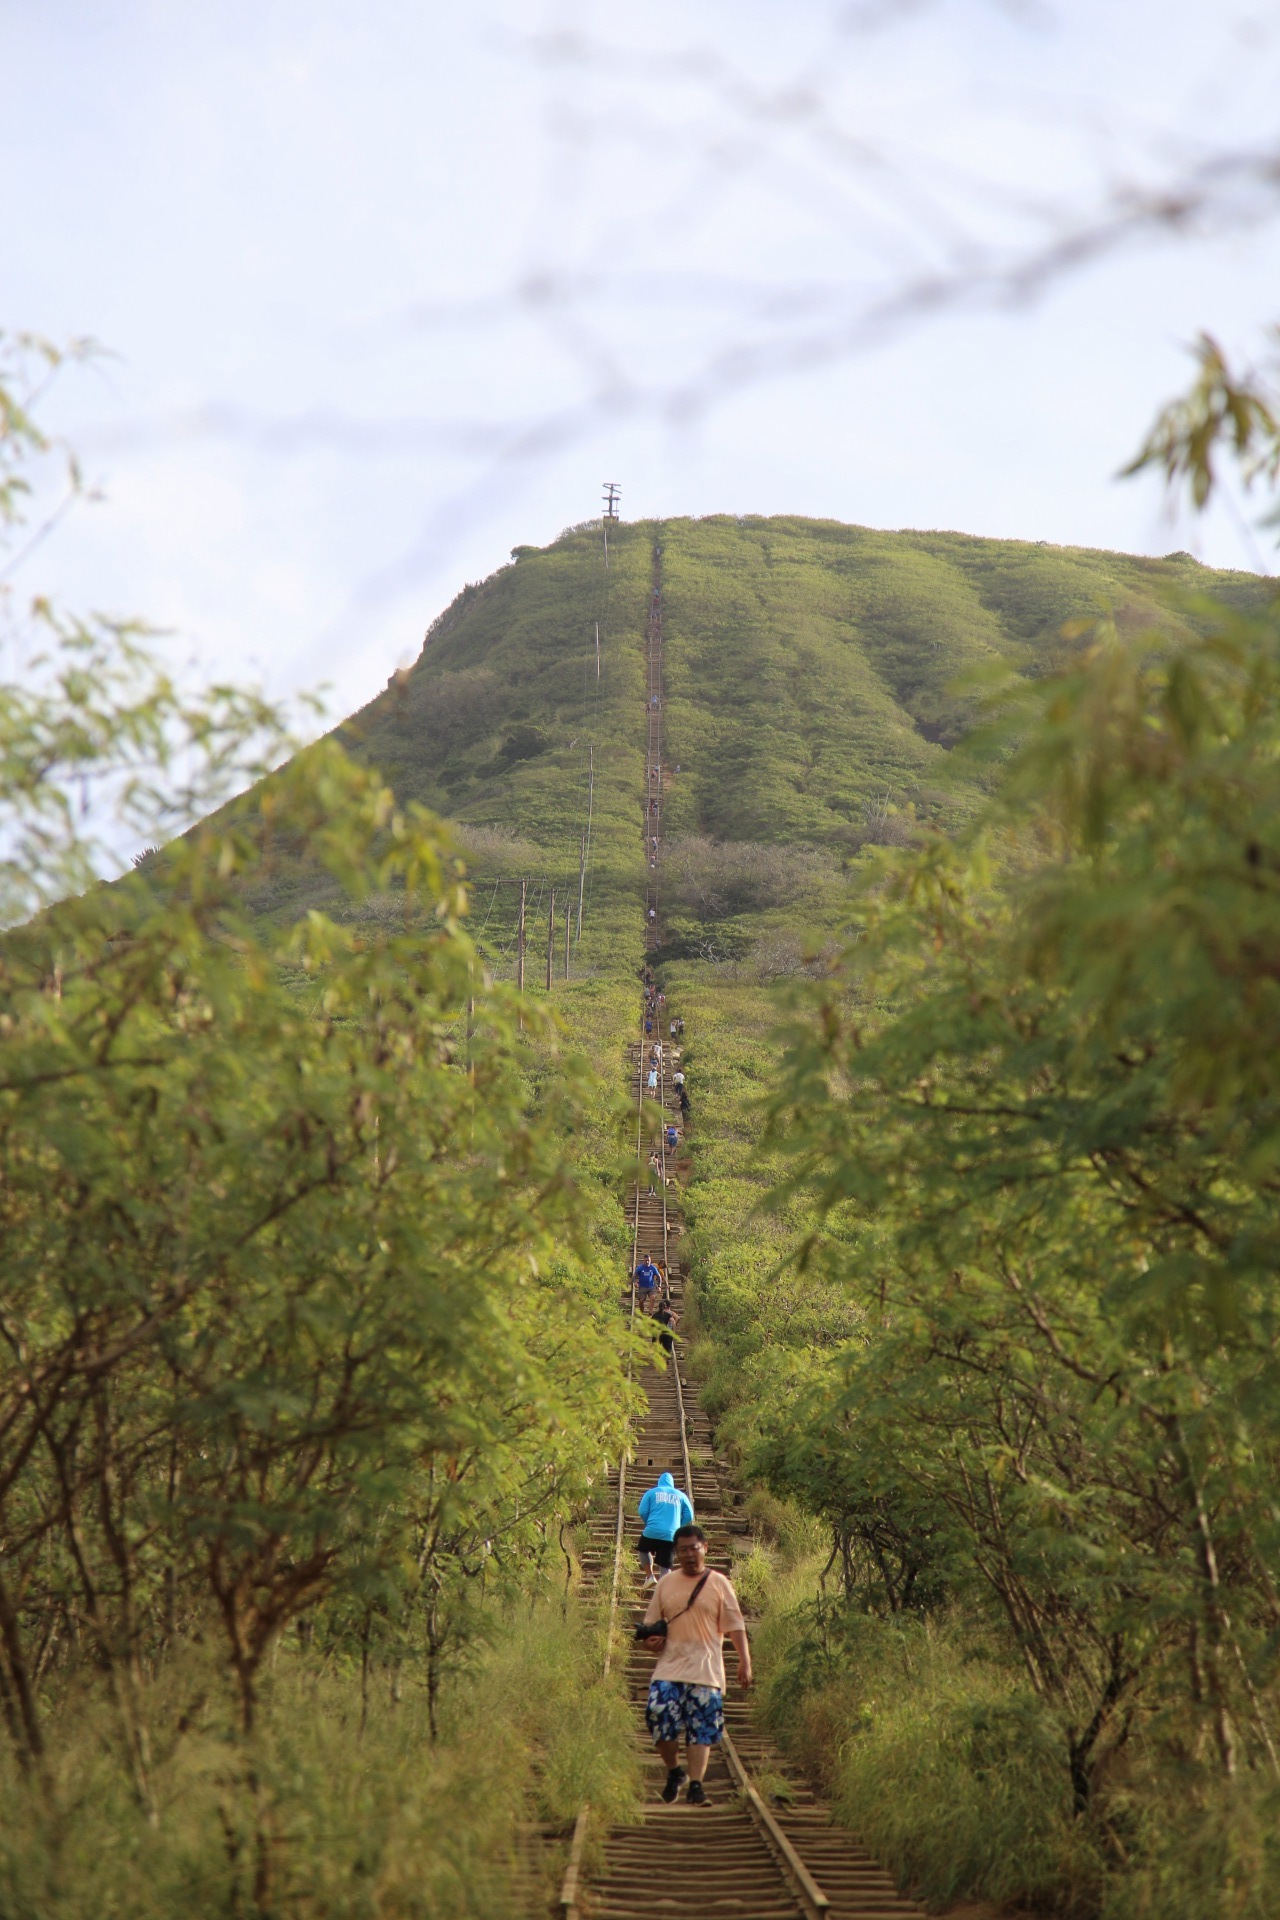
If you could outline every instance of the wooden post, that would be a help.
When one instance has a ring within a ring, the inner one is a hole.
[[[573,917],[570,905],[565,911],[564,940],[564,981],[568,982],[570,975],[570,937]]]
[[[550,892],[550,897],[547,938],[546,979],[546,988],[549,993],[553,984],[555,891],[553,887]]]
[[[587,838],[585,830],[581,836],[579,888],[576,939],[575,944],[580,944],[581,936],[586,864]]]
[[[517,990],[523,995],[525,983],[525,934],[527,879],[521,879],[521,885],[517,940]]]

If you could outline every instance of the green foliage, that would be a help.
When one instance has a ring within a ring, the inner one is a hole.
[[[285,747],[276,714],[232,690],[182,695],[127,631],[6,603],[10,644],[27,671],[0,693],[0,791],[7,931],[0,940],[0,1494],[0,1709],[25,1821],[10,1849],[8,1912],[104,1910],[90,1866],[98,1844],[124,1910],[371,1912],[503,1911],[511,1904],[512,1846],[492,1846],[469,1906],[460,1865],[532,1807],[535,1773],[560,1814],[581,1754],[628,1780],[618,1705],[597,1701],[549,1746],[514,1712],[511,1756],[478,1763],[465,1725],[449,1719],[450,1691],[515,1605],[560,1565],[559,1533],[622,1444],[631,1407],[614,1294],[619,1205],[601,1186],[613,1149],[610,1102],[545,1014],[494,985],[462,924],[468,897],[442,825],[329,740],[264,773]],[[425,1873],[412,1837],[422,1806],[392,1739],[347,1805],[335,1791],[353,1661],[363,1739],[384,1686],[416,1741],[451,1745],[436,1782],[457,1820]],[[305,915],[263,916],[261,894],[280,872],[313,894]],[[112,886],[96,878],[123,836],[157,842]],[[577,997],[584,1032],[616,1010],[583,982]],[[155,1861],[154,1907],[125,1893],[141,1858]],[[583,1635],[567,1686],[582,1695],[593,1642]],[[248,798],[206,811],[256,773]],[[19,408],[4,430],[30,440]]]
[[[441,1738],[432,1740],[424,1694],[362,1673],[342,1658],[319,1667],[299,1643],[286,1644],[267,1681],[253,1756],[256,1804],[227,1773],[231,1726],[215,1719],[186,1734],[168,1772],[161,1821],[148,1823],[112,1761],[109,1730],[83,1701],[71,1703],[57,1745],[60,1776],[54,1802],[33,1791],[8,1758],[0,1762],[7,1816],[0,1842],[0,1908],[6,1915],[91,1920],[106,1912],[127,1920],[243,1914],[256,1904],[254,1821],[265,1822],[275,1854],[274,1908],[315,1920],[355,1920],[393,1914],[407,1920],[501,1920],[531,1911],[551,1894],[541,1877],[557,1863],[539,1858],[525,1825],[531,1812],[559,1827],[572,1823],[587,1778],[593,1801],[608,1820],[629,1818],[638,1772],[622,1690],[599,1683],[599,1638],[576,1608],[544,1603],[495,1618],[494,1645],[444,1691]]]
[[[1076,1804],[1118,1834],[1128,1816],[1106,1785],[1137,1726],[1145,1727],[1142,1767],[1178,1762],[1201,1785],[1273,1763],[1276,1723],[1273,1464],[1277,1451],[1274,1280],[1280,1230],[1275,1173],[1277,1003],[1270,958],[1280,938],[1277,749],[1280,744],[1280,632],[1274,601],[1253,615],[1199,607],[1203,639],[1103,635],[1075,665],[1013,700],[997,736],[1019,740],[981,838],[889,860],[864,906],[860,938],[796,1035],[775,1144],[797,1161],[790,1191],[812,1193],[824,1231],[808,1241],[807,1258],[862,1300],[875,1336],[851,1343],[793,1405],[799,1428],[761,1453],[773,1483],[794,1491],[809,1481],[815,1511],[836,1498],[841,1474],[922,1537],[930,1514],[961,1538],[1058,1733]]]
[[[0,955],[5,1022],[0,1117],[9,1373],[4,1406],[10,1566],[37,1644],[62,1614],[84,1611],[100,1662],[131,1667],[184,1616],[215,1608],[250,1723],[257,1667],[282,1624],[335,1589],[381,1594],[407,1562],[415,1590],[455,1559],[508,1548],[511,1511],[522,1535],[576,1498],[578,1440],[617,1393],[602,1303],[573,1271],[572,1199],[552,1127],[531,1126],[502,1001],[477,994],[477,962],[455,918],[461,901],[428,824],[392,814],[385,790],[327,746],[299,759],[272,783],[272,798],[337,871],[420,892],[436,916],[432,935],[345,929],[315,913],[282,939],[257,937],[236,907],[234,881],[254,852],[207,828],[172,850],[159,870],[52,909]],[[456,1057],[451,1034],[474,999],[470,1064]],[[25,1721],[29,1683],[10,1643],[11,1681]],[[566,1378],[557,1355],[572,1340],[581,1365]],[[35,1719],[22,1737],[38,1757]]]
[[[1139,1782],[1131,1801],[1132,1832],[1127,1852],[1130,1870],[1104,1887],[1103,1920],[1220,1920],[1265,1920],[1274,1912],[1280,1826],[1280,1800],[1273,1775],[1250,1775],[1228,1787],[1199,1781],[1192,1788],[1180,1768]]]
[[[1273,485],[1280,476],[1280,404],[1273,384],[1256,371],[1233,372],[1219,343],[1203,332],[1196,345],[1197,374],[1190,392],[1163,409],[1141,450],[1125,471],[1131,474],[1155,464],[1162,468],[1171,493],[1185,481],[1196,509],[1205,507],[1219,480],[1215,464],[1224,441],[1248,487],[1261,477]],[[1270,372],[1274,375],[1274,349]]]
[[[840,1804],[864,1837],[935,1901],[978,1893],[1073,1913],[1124,1912],[1125,1887],[1152,1912],[1186,1860],[1185,1911],[1212,1911],[1209,1874],[1194,1867],[1169,1815],[1184,1791],[1242,1913],[1264,1897],[1267,1852],[1257,1844],[1280,1727],[1274,1576],[1276,1138],[1275,1019],[1280,623],[1267,585],[1167,563],[997,546],[948,535],[902,537],[894,566],[877,567],[873,536],[831,529],[834,559],[875,619],[857,647],[940,770],[903,777],[901,720],[882,702],[875,735],[824,752],[854,709],[853,679],[835,682],[824,646],[842,622],[808,598],[809,527],[718,522],[663,532],[673,732],[675,853],[664,984],[690,1025],[692,1360],[743,1467],[827,1529],[831,1601],[796,1597],[795,1658],[778,1642],[779,1683],[808,1702],[792,1730],[807,1754],[841,1751]],[[945,607],[945,653],[982,671],[989,719],[977,740],[948,755],[966,709],[929,710],[921,641]],[[894,1635],[946,1634],[963,1673],[923,1660],[918,1685],[867,1699]],[[788,1026],[755,957],[798,920]],[[825,841],[853,870],[852,893],[831,877],[805,895],[805,864]],[[790,900],[770,889],[769,844],[791,855]],[[776,1618],[775,1575],[757,1552],[759,1597]],[[784,1096],[765,1111],[782,1044],[790,1047]],[[813,1605],[827,1608],[826,1653],[814,1653]]]
[[[1080,1920],[1097,1912],[1104,1858],[1091,1834],[1073,1819],[1070,1793],[1058,1759],[1059,1730],[1019,1677],[952,1616],[877,1622],[823,1598],[775,1610],[759,1636],[764,1718],[783,1744],[818,1760],[827,1790],[839,1814],[894,1875],[933,1910],[979,1895],[1008,1906]]]
[[[580,845],[590,814],[591,842],[582,945],[574,948],[574,972],[603,970],[619,977],[634,966],[640,938],[639,892],[644,863],[635,814],[644,766],[642,654],[651,570],[649,531],[642,527],[619,529],[606,571],[598,527],[570,530],[548,549],[522,548],[513,563],[463,592],[429,629],[422,654],[410,672],[395,675],[385,693],[343,725],[339,736],[358,757],[381,769],[402,805],[416,799],[452,817],[472,851],[471,869],[481,910],[478,940],[487,965],[511,978],[519,876],[530,880],[529,909],[534,930],[550,886],[577,906]],[[518,860],[499,843],[504,836],[522,843]]]
[[[945,534],[893,533],[798,519],[719,518],[670,522],[662,528],[668,759],[681,767],[668,800],[668,830],[725,839],[827,846],[850,853],[877,836],[871,829],[884,797],[926,822],[953,823],[969,814],[982,789],[972,775],[956,784],[948,772],[946,747],[958,738],[968,709],[955,683],[990,669],[1037,674],[1053,663],[1064,621],[1111,607],[1123,625],[1142,624],[1183,576],[1174,564]],[[1178,613],[1172,630],[1189,634],[1195,613]],[[1240,579],[1241,590],[1257,599],[1257,584]],[[1206,589],[1222,577],[1200,573]]]

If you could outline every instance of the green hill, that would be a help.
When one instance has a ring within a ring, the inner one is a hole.
[[[667,799],[669,933],[673,954],[737,957],[778,922],[826,924],[837,904],[839,872],[869,843],[908,837],[912,821],[962,818],[976,797],[971,777],[948,765],[970,709],[958,681],[994,664],[1035,675],[1060,650],[1063,623],[1111,613],[1123,629],[1159,618],[1173,635],[1194,615],[1169,612],[1166,598],[1206,592],[1245,605],[1265,591],[1252,576],[1210,572],[1183,553],[1162,560],[940,533],[887,532],[799,518],[713,517],[627,524],[612,530],[607,570],[597,522],[569,530],[545,549],[526,547],[487,581],[466,587],[429,628],[419,660],[341,728],[343,740],[385,771],[402,801],[419,800],[456,822],[475,882],[476,914],[496,963],[509,964],[518,878],[527,876],[540,912],[547,886],[577,896],[579,851],[588,816],[589,758],[593,758],[592,851],[580,967],[634,967],[643,869],[635,822],[645,743],[643,652],[655,546],[660,546],[666,649],[665,751],[674,773]],[[296,906],[306,884],[295,874],[265,906]],[[804,850],[794,861],[767,857],[761,849]]]

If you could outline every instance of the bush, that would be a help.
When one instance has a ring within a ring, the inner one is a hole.
[[[499,752],[500,762],[510,764],[534,758],[547,751],[551,744],[550,737],[544,728],[532,723],[523,723],[513,728],[507,735]]]
[[[663,874],[665,898],[703,920],[715,920],[746,912],[756,912],[789,905],[835,873],[831,862],[821,854],[800,847],[716,841],[705,836],[684,836],[673,839],[664,850]]]

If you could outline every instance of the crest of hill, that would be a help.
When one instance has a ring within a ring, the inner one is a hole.
[[[401,798],[420,800],[465,825],[498,829],[568,858],[579,845],[589,746],[594,748],[600,833],[625,820],[632,836],[645,742],[643,655],[654,544],[662,546],[667,760],[681,769],[668,798],[666,831],[726,839],[848,847],[887,803],[930,814],[955,803],[932,788],[969,715],[959,681],[997,662],[1034,675],[1060,650],[1063,623],[1111,611],[1123,628],[1159,622],[1170,634],[1199,623],[1194,594],[1247,605],[1267,591],[1253,575],[1209,571],[1184,554],[1158,559],[937,532],[887,532],[803,518],[713,518],[627,524],[612,530],[607,574],[598,524],[572,529],[545,549],[518,548],[515,561],[461,594],[429,630],[419,661],[343,729],[347,741],[382,767]]]
[[[741,949],[743,917],[773,909],[804,918],[796,899],[845,866],[869,842],[906,836],[915,821],[956,821],[977,800],[976,788],[947,763],[969,717],[963,679],[995,664],[1036,675],[1060,652],[1063,623],[1110,611],[1123,628],[1158,623],[1172,635],[1211,619],[1207,596],[1244,606],[1260,600],[1268,584],[1244,573],[1211,572],[1183,553],[1158,559],[936,532],[883,532],[828,520],[718,516],[612,526],[607,570],[599,522],[573,527],[545,548],[522,547],[488,580],[467,586],[430,626],[418,661],[338,730],[344,745],[382,770],[402,802],[420,801],[455,823],[461,852],[508,946],[517,877],[577,901],[579,852],[590,812],[591,852],[583,963],[635,963],[635,918],[644,871],[636,811],[646,775],[645,648],[655,545],[661,548],[666,759],[673,772],[665,803],[673,915],[686,915],[684,938],[709,956]],[[262,907],[286,915],[312,902],[306,874],[278,868]],[[795,855],[785,882],[778,861],[768,849]]]

